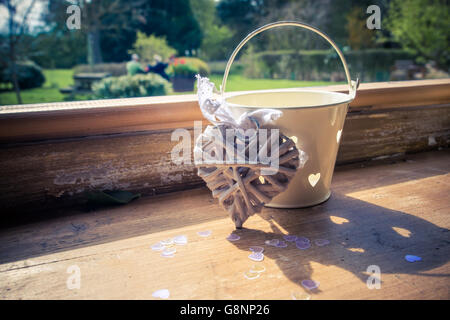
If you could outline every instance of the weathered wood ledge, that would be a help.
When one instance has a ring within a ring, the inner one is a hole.
[[[0,198],[3,218],[20,213],[42,211],[69,206],[83,202],[87,193],[94,190],[119,189],[151,195],[196,187],[203,185],[192,164],[175,165],[171,160],[171,150],[179,141],[171,141],[171,134],[175,128],[187,128],[191,133],[194,121],[202,119],[195,95],[90,101],[20,106],[1,106],[0,111]],[[402,157],[406,154],[446,148],[450,145],[450,79],[402,82],[361,84],[356,100],[350,106],[345,124],[337,160],[338,165],[385,158]],[[334,86],[320,89],[340,91],[345,91],[347,86]]]
[[[205,188],[138,199],[125,206],[99,210],[86,214],[71,210],[67,215],[14,227],[0,229],[0,299],[153,299],[152,292],[164,288],[170,290],[170,299],[292,299],[292,295],[310,294],[312,300],[321,299],[450,299],[450,240],[449,236],[450,220],[450,151],[438,151],[406,156],[406,161],[360,168],[354,165],[337,167],[332,185],[332,196],[327,202],[314,207],[302,209],[279,209],[265,208],[261,214],[252,216],[238,233],[242,237],[237,243],[224,240],[234,229],[234,224]],[[178,247],[174,258],[165,258],[149,248],[152,244],[179,235],[187,235],[188,245]],[[277,248],[264,245],[266,239],[279,239],[286,234],[302,235],[314,241],[308,250],[298,250],[292,242],[285,248]],[[256,263],[248,259],[250,246],[265,246],[264,260],[258,263],[266,269],[257,280],[247,280],[243,275]],[[369,289],[366,284],[370,275],[368,266],[377,266],[382,275],[380,289]],[[67,288],[67,280],[79,269],[80,289]],[[319,289],[307,291],[300,284],[303,279],[312,279],[320,283]],[[407,262],[404,257],[410,254],[420,256],[423,261],[412,263]],[[315,245],[314,239],[329,239],[330,245],[321,247]],[[210,229],[211,237],[201,239],[196,232]]]

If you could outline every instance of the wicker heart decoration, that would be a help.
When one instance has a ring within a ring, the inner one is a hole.
[[[258,145],[258,134],[252,139],[245,142],[245,153],[244,158],[238,157],[237,146],[239,137],[235,134],[235,143],[231,150],[225,143],[225,126],[208,126],[202,136],[198,138],[195,149],[198,156],[208,159],[217,159],[212,161],[195,162],[198,168],[198,175],[206,182],[208,187],[212,192],[213,197],[218,199],[221,206],[226,209],[237,228],[241,228],[244,222],[252,215],[261,211],[264,205],[272,200],[275,196],[284,191],[295,174],[298,167],[304,164],[306,156],[304,152],[298,150],[292,140],[281,134],[274,137],[278,137],[279,157],[278,169],[273,168],[262,160],[260,156],[262,152],[270,151],[272,144],[271,130],[267,129],[267,138],[264,144],[257,146],[257,159],[250,164],[249,157],[249,150],[253,144]],[[225,161],[230,154],[237,155],[230,161]],[[224,155],[218,160],[217,154]]]
[[[252,215],[261,211],[264,205],[268,203],[277,195],[285,190],[299,167],[303,167],[308,158],[305,152],[297,149],[295,142],[281,133],[272,124],[283,115],[281,111],[272,109],[260,109],[240,115],[239,119],[235,119],[224,98],[214,98],[215,86],[209,79],[197,76],[198,95],[200,108],[203,115],[215,126],[208,126],[202,134],[196,140],[194,151],[194,160],[198,170],[198,174],[206,183],[212,194],[229,213],[237,228],[241,228],[244,222]],[[261,129],[266,125],[272,125],[270,129]]]

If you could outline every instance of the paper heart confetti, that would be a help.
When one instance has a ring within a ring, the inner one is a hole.
[[[161,255],[166,257],[171,256],[173,256],[175,252],[176,254],[176,249],[174,248],[167,248],[162,251]]]
[[[277,245],[275,246],[279,248],[284,248],[288,246],[286,242],[284,241],[279,241]]]
[[[413,255],[406,255],[405,258],[408,262],[414,262],[421,261],[422,259],[421,257]]]
[[[314,187],[315,187],[315,186],[320,179],[320,173],[315,173],[317,174],[310,174],[308,178],[308,180],[311,186]]]
[[[326,239],[316,239],[315,241],[314,239],[314,242],[317,246],[322,247],[320,246],[325,246],[331,243],[330,242],[330,241]]]
[[[178,245],[183,245],[187,244],[188,241],[186,236],[184,235],[179,235],[181,236],[176,236],[173,240],[174,243]]]
[[[258,272],[254,272],[250,270],[251,271],[248,271],[244,273],[244,277],[250,280],[256,279],[260,277],[260,273]]]
[[[296,246],[298,249],[305,250],[309,248],[310,248],[311,244],[308,242],[296,241]]]
[[[309,243],[311,242],[310,239],[302,236],[300,236],[294,241],[298,242],[302,242]]]
[[[292,242],[296,241],[297,240],[297,236],[295,235],[284,235],[283,237],[285,241]]]
[[[264,272],[267,269],[262,265],[253,265],[250,270],[251,272],[255,272],[260,273]]]
[[[209,230],[203,230],[205,231],[200,231],[196,233],[201,237],[208,237],[213,233]]]
[[[267,240],[266,239],[265,244],[270,246],[274,246],[278,245],[279,241],[278,239],[270,239],[272,240]]]
[[[309,280],[304,280],[301,282],[302,286],[309,290],[311,290],[315,289],[319,287],[320,283],[316,281],[308,279]]]
[[[250,250],[251,251],[257,253],[262,253],[264,252],[264,248],[259,246],[253,246],[249,248]]]
[[[168,289],[161,289],[154,292],[153,292],[152,296],[156,298],[165,299],[169,298],[170,294],[170,293]]]
[[[173,244],[173,239],[168,239],[160,241],[161,244],[164,245],[169,245]]]
[[[251,253],[248,257],[252,260],[258,262],[262,261],[264,258],[264,254],[260,252],[255,252]]]
[[[152,250],[156,251],[160,251],[164,250],[165,246],[159,242],[154,244],[151,247]]]
[[[293,300],[310,300],[311,298],[312,297],[308,294],[304,292],[293,292],[292,295],[291,294]]]
[[[229,241],[238,241],[240,238],[241,237],[236,234],[233,234],[233,233],[229,235],[226,239]]]

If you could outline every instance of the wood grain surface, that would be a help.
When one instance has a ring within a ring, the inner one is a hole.
[[[247,221],[244,229],[237,231],[241,239],[233,243],[224,239],[235,229],[226,213],[204,188],[139,199],[125,206],[99,210],[88,213],[71,211],[60,217],[53,217],[37,222],[0,229],[0,299],[152,299],[152,292],[161,289],[170,289],[170,299],[291,299],[292,294],[306,292],[314,299],[449,299],[450,277],[450,154],[447,150],[407,156],[405,160],[394,163],[367,166],[351,165],[337,168],[332,185],[333,195],[326,203],[307,209],[265,209]],[[330,245],[322,247],[314,245],[308,250],[298,250],[292,243],[286,248],[277,248],[264,245],[265,240],[280,238],[285,234],[301,235],[312,239],[329,239]],[[179,235],[187,235],[189,244],[178,247],[174,258],[164,258],[149,248],[153,243]],[[378,265],[381,271],[381,289],[367,289],[366,282],[370,274],[366,272],[369,265]],[[70,266],[80,267],[81,289],[68,289],[66,283],[70,274],[66,272]],[[250,246],[265,246],[265,259],[261,262],[253,262],[248,258]],[[264,265],[266,270],[257,280],[247,280],[243,274],[254,264]],[[305,279],[312,279],[321,283],[318,289],[307,291],[299,283]],[[410,264],[403,257],[408,254],[420,256],[424,260]],[[198,237],[197,231],[212,230],[212,235],[207,238]]]
[[[81,204],[85,201],[89,192],[109,189],[126,190],[147,195],[151,195],[201,186],[204,182],[197,176],[193,161],[176,166],[171,159],[171,151],[180,141],[172,141],[172,129],[161,130],[50,140],[0,145],[0,200],[2,212],[0,219],[23,214],[37,214],[43,211],[54,210]],[[450,104],[415,107],[405,107],[349,112],[345,123],[336,164],[341,164],[369,160],[446,147],[450,146]],[[188,129],[192,147],[194,143],[193,121]]]

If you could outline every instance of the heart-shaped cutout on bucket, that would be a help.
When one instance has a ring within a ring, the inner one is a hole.
[[[320,173],[315,173],[317,174],[311,174],[308,176],[308,180],[311,186],[314,187],[315,187],[315,186],[320,179]]]

